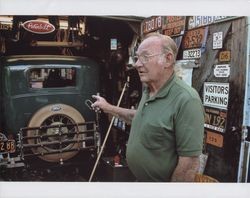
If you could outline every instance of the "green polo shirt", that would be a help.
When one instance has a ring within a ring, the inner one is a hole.
[[[173,172],[177,164],[178,156],[197,156],[201,154],[203,145],[204,125],[204,115],[203,106],[197,92],[174,74],[166,83],[155,96],[150,98],[147,88],[143,93],[142,98],[132,122],[130,135],[128,141],[126,157],[130,169],[139,181],[157,181],[161,182],[166,181],[170,181]]]

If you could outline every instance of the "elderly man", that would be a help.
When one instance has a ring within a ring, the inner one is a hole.
[[[99,96],[93,96],[97,101],[91,106],[94,108],[101,108],[104,112],[109,113],[122,119],[131,124],[131,130],[127,146],[126,158],[130,169],[136,177],[138,181],[149,182],[155,181],[162,182],[166,181],[179,182],[193,182],[199,167],[199,156],[202,152],[204,129],[204,116],[203,107],[197,92],[176,76],[174,68],[177,52],[177,48],[175,43],[170,37],[163,35],[154,33],[147,36],[139,46],[135,58],[135,66],[140,77],[141,82],[146,85],[140,102],[137,110],[127,109],[112,105],[103,98]]]

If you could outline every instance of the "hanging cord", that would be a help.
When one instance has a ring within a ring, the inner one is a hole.
[[[91,175],[89,179],[89,182],[91,182],[96,169],[98,163],[102,154],[104,148],[110,132],[115,118],[115,116],[113,116],[108,129],[102,145],[99,153],[97,158],[93,169],[91,173]],[[129,75],[127,78],[127,82],[125,83],[121,94],[117,104],[117,107],[119,107],[124,94],[126,89],[127,86],[128,88],[129,79],[130,81]]]

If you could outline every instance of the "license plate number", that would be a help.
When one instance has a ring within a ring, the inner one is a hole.
[[[5,141],[1,140],[0,143],[0,153],[14,153],[16,149],[16,145],[14,140],[9,140]]]
[[[184,50],[183,53],[183,59],[194,59],[202,57],[201,56],[201,50],[199,49],[191,49],[189,50]]]

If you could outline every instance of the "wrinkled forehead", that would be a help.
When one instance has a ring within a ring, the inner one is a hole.
[[[150,37],[146,39],[140,44],[136,53],[139,54],[145,54],[158,53],[160,52],[162,48],[162,44],[160,39],[157,37]]]

